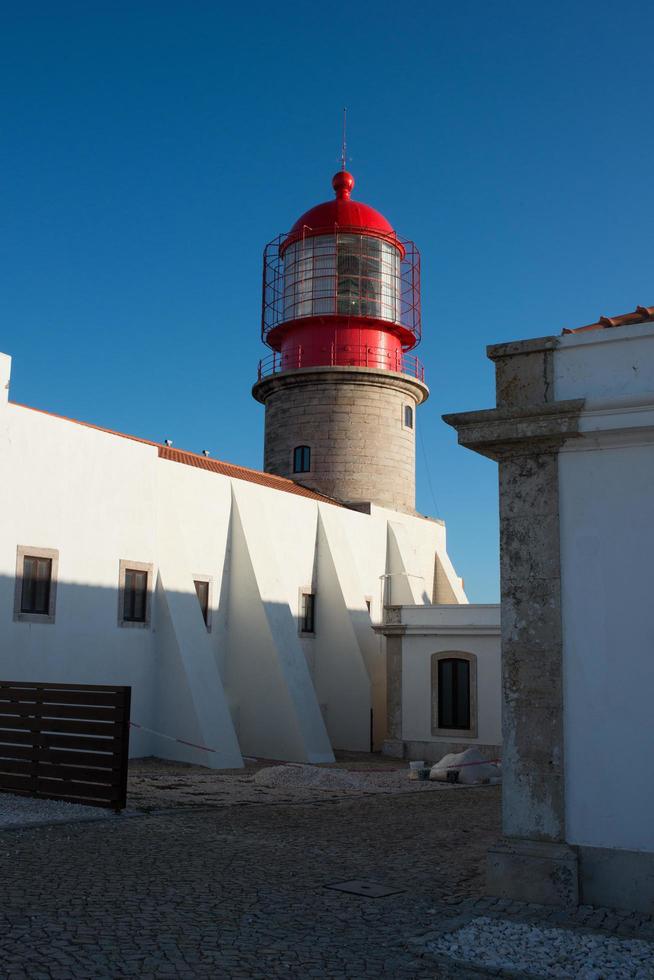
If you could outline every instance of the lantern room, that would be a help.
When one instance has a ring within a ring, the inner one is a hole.
[[[265,249],[262,313],[262,338],[274,353],[260,363],[259,378],[282,371],[321,366],[357,366],[408,374],[423,380],[423,370],[418,359],[408,353],[420,342],[419,252],[413,243],[400,238],[380,212],[351,198],[355,178],[343,169],[333,177],[334,199],[314,207],[301,216],[288,233],[279,236]]]

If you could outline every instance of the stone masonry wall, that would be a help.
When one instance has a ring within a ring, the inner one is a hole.
[[[264,470],[284,476],[341,501],[352,504],[372,503],[404,512],[415,512],[415,441],[416,407],[428,394],[424,385],[381,372],[344,367],[290,372],[260,382],[254,389],[255,397],[266,405],[264,460]],[[301,444],[311,448],[311,471],[299,474],[293,473],[293,450]],[[404,408],[408,403],[413,409],[413,429],[404,426]]]

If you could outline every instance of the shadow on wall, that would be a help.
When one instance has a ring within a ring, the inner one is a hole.
[[[132,691],[131,720],[154,733],[133,728],[130,737],[130,757],[152,755],[219,768],[242,767],[242,754],[301,762],[333,761],[333,755],[325,721],[338,708],[316,691],[307,660],[322,661],[323,673],[328,644],[318,628],[315,638],[303,639],[298,634],[298,619],[288,604],[262,601],[256,594],[236,603],[233,589],[215,596],[206,623],[197,593],[165,590],[160,575],[149,577],[147,603],[142,611],[135,607],[126,590],[61,581],[52,582],[51,614],[21,614],[21,593],[13,577],[0,576],[0,680],[131,685]],[[367,675],[358,663],[361,717],[359,724],[369,746],[370,687]],[[368,613],[353,610],[352,619],[371,633]],[[125,620],[126,601],[131,602],[130,613],[145,616],[145,623]],[[211,752],[178,743],[173,737],[215,750]],[[347,665],[340,670],[345,683],[351,669]],[[331,718],[338,731],[339,719]]]

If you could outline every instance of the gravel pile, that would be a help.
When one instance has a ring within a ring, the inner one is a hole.
[[[95,807],[47,799],[40,799],[4,793],[0,793],[0,828],[9,826],[13,827],[45,822],[64,822],[82,817],[95,817],[106,816],[108,811]]]
[[[654,943],[638,940],[622,939],[556,928],[548,928],[486,917],[479,917],[454,932],[446,934],[426,946],[429,951],[448,958],[455,963],[490,970],[504,970],[526,978],[561,978],[565,980],[654,980]]]
[[[274,788],[285,788],[302,787],[328,790],[333,789],[360,790],[367,788],[368,782],[364,776],[360,776],[345,770],[321,768],[315,766],[298,764],[267,767],[258,771],[254,777],[254,782],[258,785]]]

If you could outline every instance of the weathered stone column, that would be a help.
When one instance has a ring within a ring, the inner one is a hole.
[[[577,855],[565,842],[562,651],[559,539],[558,451],[565,441],[576,436],[583,400],[553,402],[553,354],[557,341],[556,337],[489,347],[488,356],[496,362],[497,409],[444,416],[444,420],[458,431],[459,443],[499,462],[500,550],[501,584],[503,707],[503,840],[488,852],[488,886],[489,894],[547,904],[578,903]]]
[[[383,745],[383,754],[397,758],[403,758],[404,754],[402,701],[403,697],[403,657],[402,640],[406,630],[401,621],[401,607],[386,606],[384,612],[384,623],[376,630],[385,636],[386,644],[387,720],[387,735]]]

